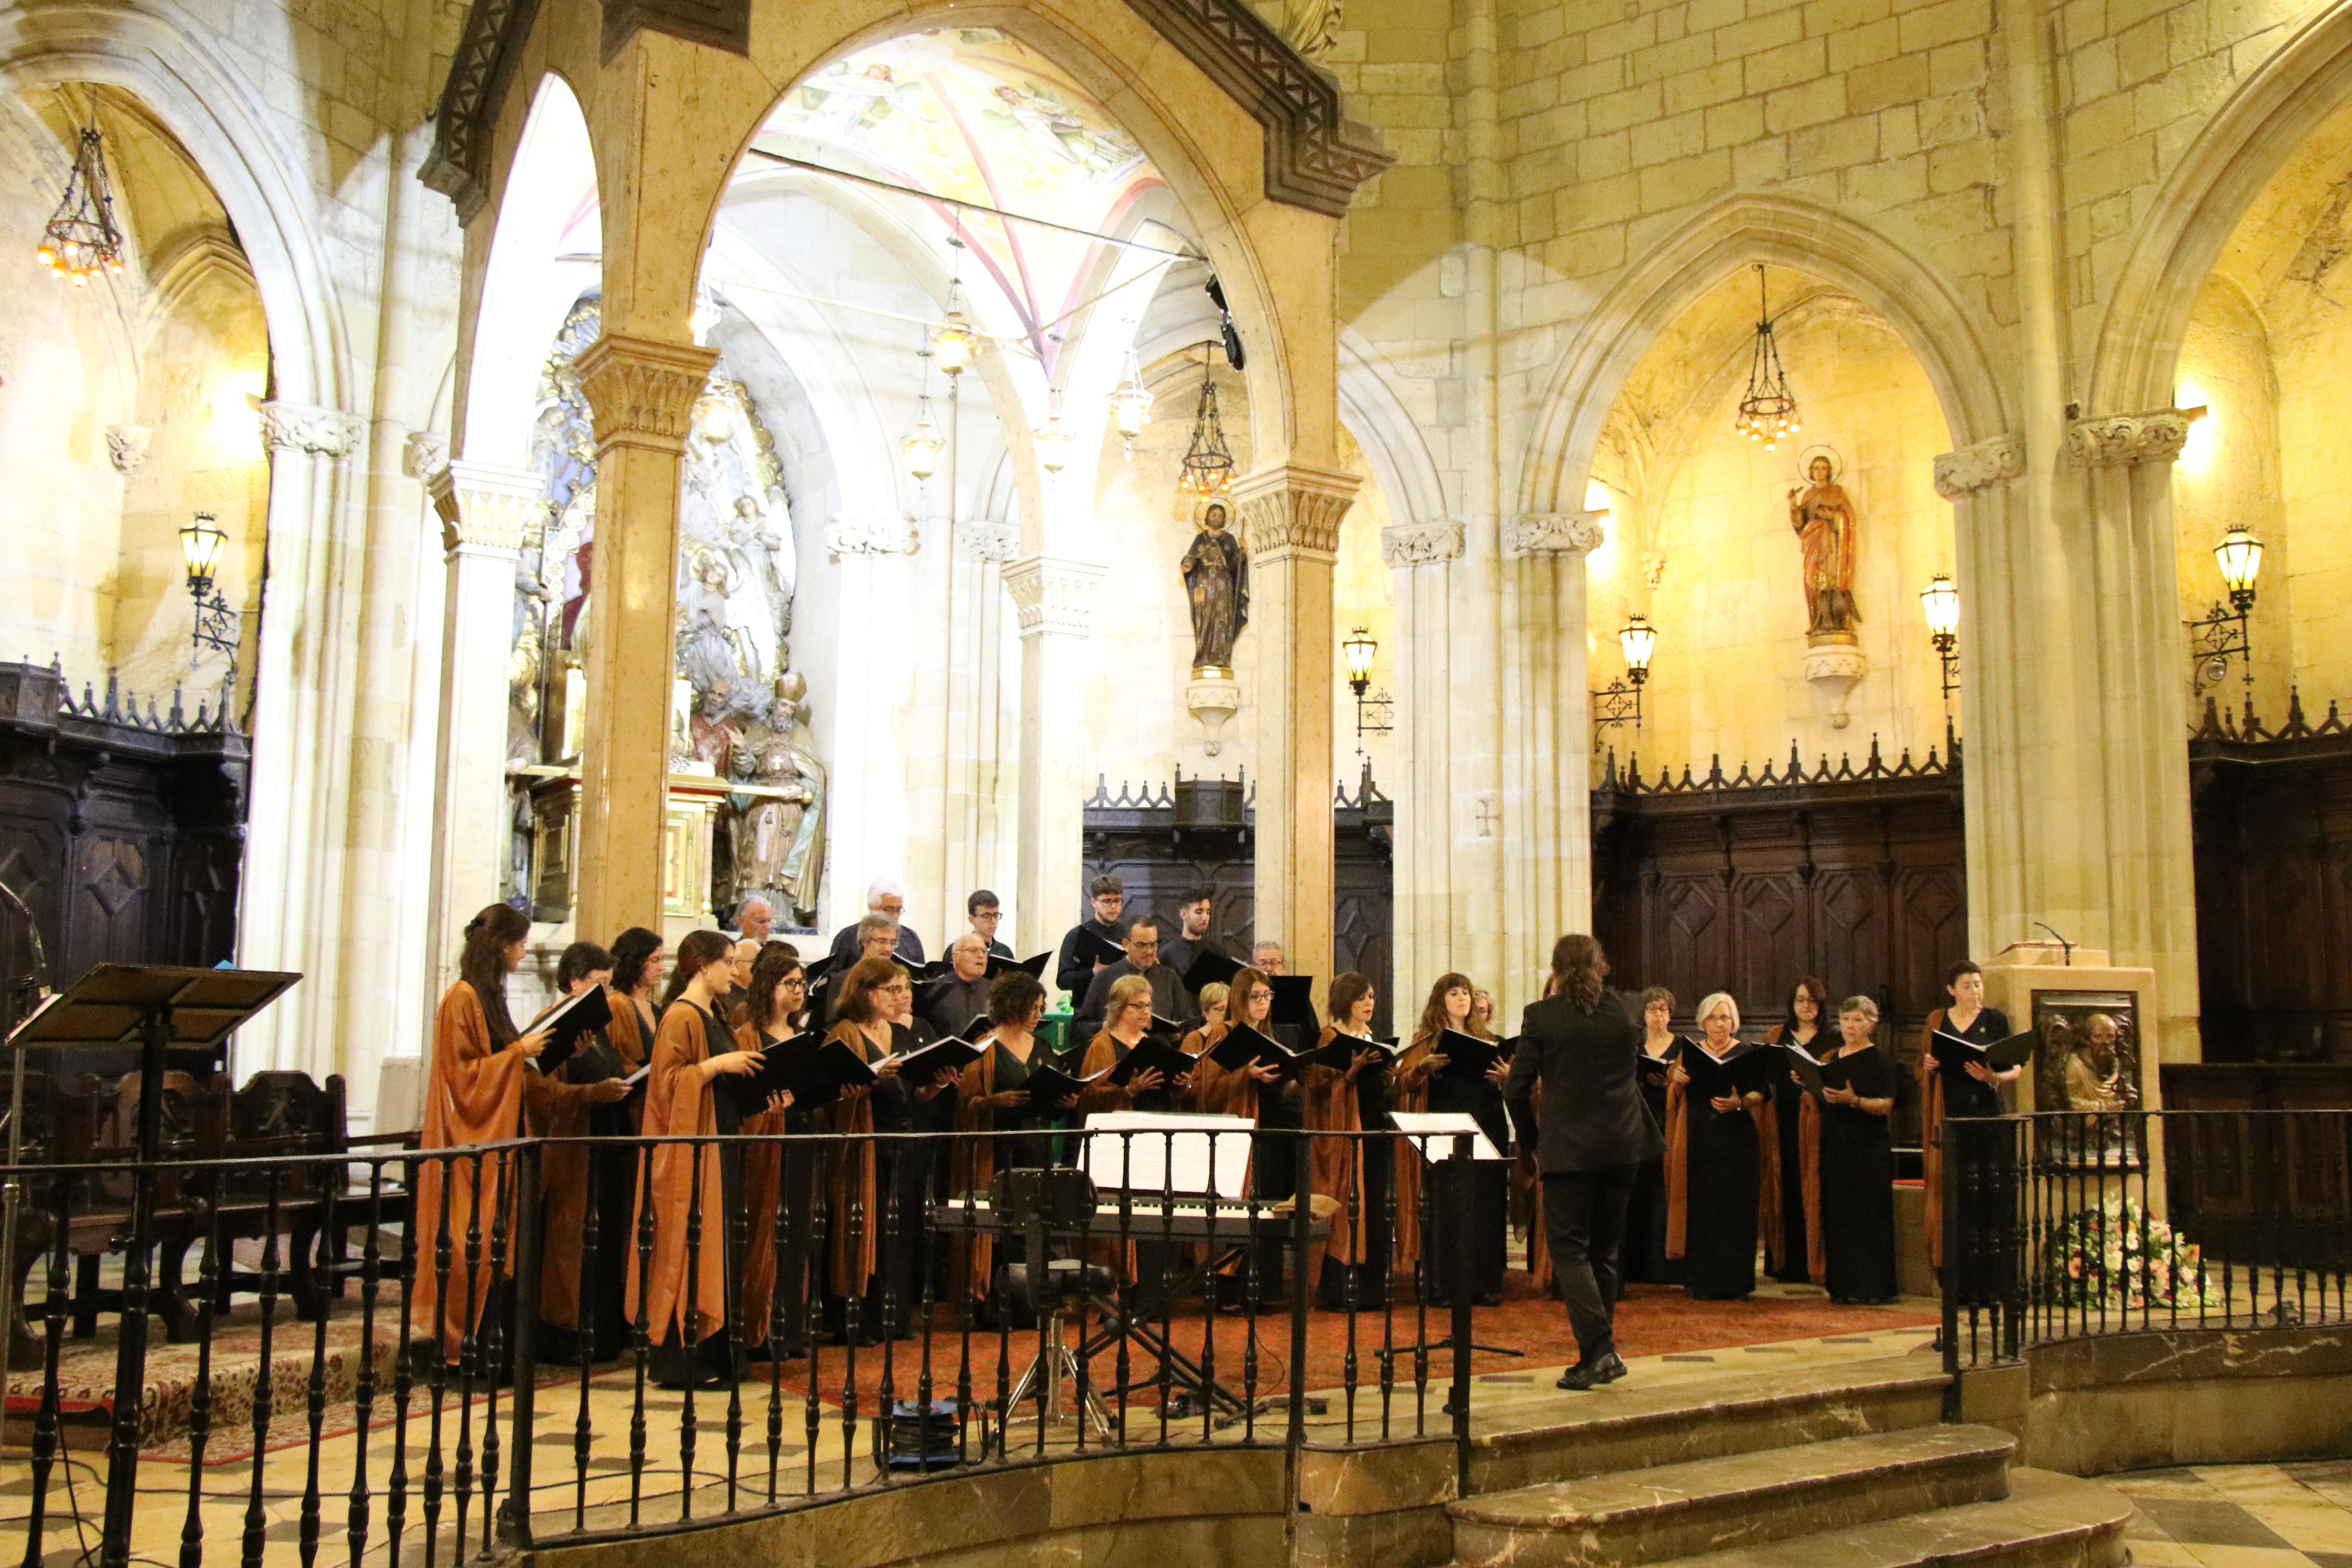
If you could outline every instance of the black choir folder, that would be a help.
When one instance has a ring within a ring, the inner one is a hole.
[[[1485,1039],[1449,1028],[1441,1032],[1433,1048],[1443,1059],[1438,1071],[1450,1078],[1483,1079],[1496,1063],[1510,1060],[1518,1044],[1518,1038],[1507,1040]]]
[[[1286,1068],[1294,1058],[1294,1054],[1272,1038],[1245,1024],[1236,1023],[1219,1044],[1207,1053],[1207,1058],[1226,1071],[1238,1071],[1262,1062]]]
[[[784,1089],[793,1092],[794,1109],[804,1110],[836,1101],[845,1089],[870,1087],[878,1079],[874,1068],[844,1042],[826,1042],[822,1032],[812,1030],[770,1046],[762,1051],[760,1068],[751,1074],[721,1078],[720,1084],[745,1117],[762,1111],[772,1095]]]
[[[1776,1052],[1751,1047],[1737,1050],[1720,1062],[1694,1042],[1685,1042],[1678,1058],[1690,1081],[1685,1091],[1691,1100],[1706,1105],[1717,1098],[1766,1092],[1771,1063],[1778,1059]]]
[[[1214,984],[1229,985],[1244,965],[1213,948],[1202,946],[1181,975],[1181,983],[1187,991],[1196,995],[1208,985]]]
[[[1160,1037],[1148,1035],[1108,1072],[1108,1081],[1123,1088],[1140,1072],[1157,1068],[1168,1083],[1192,1071],[1196,1064],[1196,1059]]]
[[[612,1016],[606,988],[597,984],[568,998],[539,1016],[525,1032],[550,1031],[551,1038],[532,1065],[541,1074],[553,1074],[578,1051],[583,1039],[610,1024]]]
[[[2020,1032],[1987,1045],[1979,1045],[1938,1028],[1931,1036],[1930,1051],[1941,1070],[1958,1075],[1964,1072],[1967,1062],[1976,1061],[1998,1069],[2022,1065],[2032,1058],[2038,1037],[2032,1031]]]
[[[919,1088],[947,1074],[960,1071],[982,1056],[984,1048],[961,1037],[952,1037],[894,1057],[901,1079],[911,1087]]]

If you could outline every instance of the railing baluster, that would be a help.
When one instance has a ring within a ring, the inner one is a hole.
[[[676,1335],[682,1351],[684,1389],[679,1417],[680,1521],[692,1521],[698,1424],[696,1394],[703,1376],[699,1351],[700,1267],[705,1195],[703,1141],[696,1136],[682,1144],[689,1157],[689,1199],[686,1237],[686,1273],[674,1310]]]
[[[495,1513],[494,1496],[499,1474],[500,1445],[499,1427],[499,1389],[510,1369],[511,1345],[509,1324],[519,1321],[523,1307],[516,1281],[507,1274],[512,1217],[525,1203],[530,1189],[522,1186],[520,1151],[494,1156],[488,1268],[480,1352],[486,1396],[478,1480],[481,1557],[486,1561],[493,1551]]]
[[[365,1241],[362,1249],[360,1360],[356,1374],[353,1479],[350,1491],[347,1530],[350,1568],[359,1568],[365,1552],[371,1510],[368,1475],[369,1445],[378,1381],[375,1343],[376,1311],[382,1271],[383,1160],[370,1160]]]
[[[604,1241],[602,1217],[608,1162],[620,1156],[606,1139],[592,1142],[583,1158],[586,1197],[583,1208],[576,1324],[579,1389],[573,1432],[573,1530],[584,1531],[589,1467],[593,1437],[591,1412],[591,1387],[599,1325]]]
[[[69,1272],[70,1212],[70,1178],[62,1173],[55,1179],[51,1247],[45,1317],[43,1378],[32,1443],[32,1485],[24,1568],[40,1568],[43,1559],[44,1536],[49,1479],[59,1451],[61,1352],[66,1332]]]
[[[413,1298],[419,1261],[415,1245],[416,1224],[415,1199],[412,1196],[409,1220],[404,1228],[401,1257],[395,1281],[399,1290],[398,1330],[394,1347],[394,1445],[386,1508],[386,1542],[388,1562],[396,1565],[403,1563],[402,1549],[410,1481],[407,1459],[409,1416],[414,1390]],[[421,1173],[429,1162],[410,1155],[402,1162],[406,1188],[412,1195],[420,1191]],[[441,1237],[446,1238],[446,1174],[438,1188],[444,1201],[440,1206]],[[439,1362],[437,1321],[435,1327],[435,1362]]]
[[[272,1418],[274,1373],[273,1336],[279,1263],[278,1235],[281,1208],[282,1169],[274,1166],[268,1170],[260,1297],[260,1334],[251,1413],[252,1447],[247,1508],[244,1524],[242,1561],[246,1568],[259,1568],[263,1556],[267,1519],[263,1500],[268,1428]]]
[[[460,1327],[457,1365],[459,1397],[454,1476],[455,1506],[453,1563],[462,1559],[468,1532],[468,1515],[472,1500],[474,1460],[472,1411],[475,1380],[480,1369],[480,1317],[486,1305],[480,1277],[483,1255],[482,1209],[484,1192],[484,1154],[476,1152],[470,1158],[470,1191],[464,1255],[465,1272],[464,1313]]]
[[[321,1517],[320,1456],[322,1422],[325,1409],[325,1376],[330,1305],[333,1299],[331,1277],[322,1277],[321,1257],[331,1256],[330,1244],[336,1234],[335,1173],[331,1167],[314,1164],[308,1168],[315,1201],[321,1206],[322,1225],[312,1240],[310,1257],[297,1258],[297,1268],[309,1272],[316,1282],[320,1304],[313,1330],[311,1365],[306,1386],[308,1455],[299,1527],[299,1556],[303,1568],[314,1568],[320,1532]]]
[[[633,1531],[641,1525],[648,1432],[646,1397],[652,1342],[651,1309],[651,1269],[656,1222],[652,1183],[654,1156],[660,1143],[642,1141],[637,1143],[637,1194],[635,1236],[637,1304],[631,1327],[635,1365],[629,1432],[629,1475],[628,1525]]]
[[[203,1556],[201,1509],[205,1453],[210,1436],[213,1333],[222,1278],[220,1211],[225,1200],[224,1173],[215,1171],[210,1178],[205,1258],[199,1270],[197,1307],[198,1362],[191,1400],[189,1420],[190,1461],[187,1508],[183,1523],[180,1568],[201,1568]],[[359,1547],[354,1545],[352,1561],[356,1568]]]

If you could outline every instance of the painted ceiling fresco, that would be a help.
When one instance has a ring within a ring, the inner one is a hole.
[[[767,125],[762,146],[941,195],[1082,229],[1117,232],[1120,217],[1140,195],[1162,183],[1142,151],[1098,101],[1036,51],[994,28],[959,28],[903,36],[855,53],[815,73],[787,95]],[[1002,291],[1024,332],[1034,332],[1077,304],[1104,247],[1088,238],[931,203],[931,209],[970,248],[965,278],[984,272]],[[1037,345],[1051,359],[1051,340]]]

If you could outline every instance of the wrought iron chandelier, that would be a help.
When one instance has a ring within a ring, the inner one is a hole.
[[[59,279],[85,288],[91,277],[104,271],[122,271],[122,235],[116,221],[101,134],[96,125],[96,98],[93,90],[89,125],[79,131],[77,154],[60,204],[46,226],[37,255]]]
[[[1229,494],[1234,462],[1221,425],[1211,364],[1204,355],[1203,378],[1191,442],[1183,459],[1178,483],[1180,490],[1204,496]]]
[[[1759,312],[1752,351],[1751,366],[1747,390],[1738,405],[1738,430],[1771,451],[1782,437],[1794,435],[1801,430],[1796,401],[1790,392],[1779,351],[1766,292],[1765,268],[1760,262],[1754,267],[1759,279]]]

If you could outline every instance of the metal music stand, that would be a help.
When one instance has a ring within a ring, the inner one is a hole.
[[[167,1052],[173,1048],[212,1048],[302,977],[296,973],[100,963],[66,991],[53,995],[13,1030],[6,1040],[21,1081],[22,1053],[27,1049],[140,1045],[142,1084],[131,1226],[124,1264],[116,1392],[100,1562],[104,1568],[123,1568],[129,1563],[148,1315],[149,1264],[154,1227],[154,1163],[159,1158]]]

